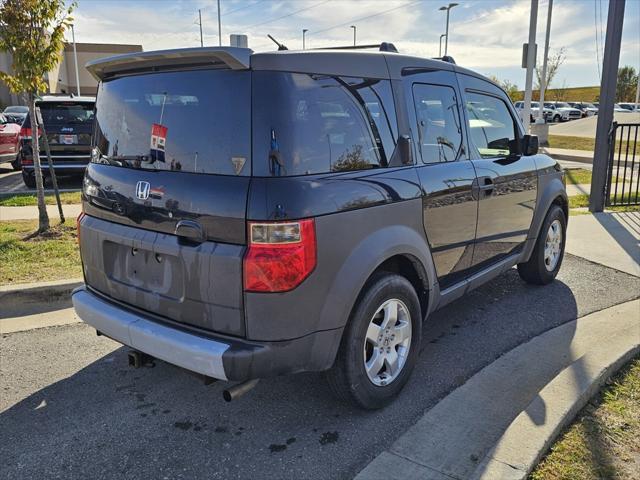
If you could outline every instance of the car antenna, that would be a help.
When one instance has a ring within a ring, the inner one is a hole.
[[[287,50],[289,49],[283,44],[277,41],[274,37],[269,34],[266,35],[278,46],[278,50],[280,51]]]

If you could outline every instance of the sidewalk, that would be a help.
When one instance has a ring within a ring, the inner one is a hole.
[[[21,207],[0,207],[0,221],[36,219],[38,218],[38,206],[23,206]],[[81,213],[81,204],[68,204],[62,206],[66,219],[74,219]],[[50,219],[55,219],[59,218],[58,208],[57,205],[47,205],[47,211]]]
[[[640,300],[634,300],[578,319],[555,328],[515,348],[479,372],[433,407],[388,449],[379,455],[357,475],[356,480],[401,479],[405,480],[498,479],[525,479],[558,434],[612,373],[640,350]]]
[[[589,164],[592,165],[593,161],[594,152],[590,151],[566,149],[546,147],[540,147],[541,152],[546,154],[559,161],[566,161]]]
[[[640,277],[640,212],[629,212],[625,213],[597,213],[589,215],[573,216],[569,218],[566,246],[566,252],[609,267]]]

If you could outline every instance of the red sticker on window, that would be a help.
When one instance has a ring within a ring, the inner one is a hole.
[[[152,161],[158,161],[165,162],[165,152],[167,132],[168,128],[160,124],[153,123],[152,126],[151,132],[150,153]]]

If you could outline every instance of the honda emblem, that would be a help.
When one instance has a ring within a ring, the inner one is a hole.
[[[139,199],[144,200],[148,199],[150,190],[150,183],[146,181],[138,181],[136,185],[136,197]]]

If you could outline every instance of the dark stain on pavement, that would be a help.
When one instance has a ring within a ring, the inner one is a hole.
[[[189,421],[184,421],[186,422],[176,422],[174,423],[174,427],[179,429],[187,431],[193,427],[193,423]]]
[[[226,433],[228,432],[228,428],[224,426],[217,426],[214,431],[216,433]]]
[[[296,440],[296,438],[294,437],[292,437],[286,440],[286,444],[289,445],[293,444]]]
[[[270,452],[273,453],[281,452],[287,449],[287,445],[281,444],[271,444],[269,447]]]
[[[322,434],[319,440],[320,445],[324,445],[338,442],[339,435],[337,431],[333,431],[335,432],[326,432]]]

